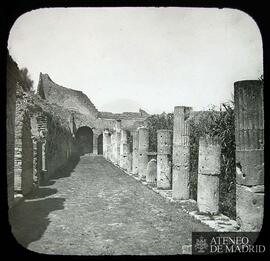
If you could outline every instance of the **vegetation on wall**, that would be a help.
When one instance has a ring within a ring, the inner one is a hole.
[[[29,92],[29,91],[33,91],[33,81],[30,76],[27,68],[21,68],[19,71],[19,83],[22,87],[24,91]]]
[[[149,130],[149,152],[156,152],[157,150],[157,130],[162,129],[166,129],[173,130],[173,113],[167,113],[169,114],[164,113],[159,115],[157,114],[149,116],[146,120],[146,126]]]
[[[205,112],[202,112],[190,119],[190,197],[196,200],[197,198],[197,189],[198,167],[199,138],[202,136],[208,135],[212,137],[218,137],[221,145],[221,165],[219,202],[220,212],[234,219],[236,215],[236,191],[235,168],[235,140],[234,117],[234,112],[233,103],[231,102],[226,104],[222,104],[222,110],[216,111],[212,108]]]
[[[235,214],[236,198],[235,161],[235,141],[234,118],[234,106],[232,102],[221,104],[220,112],[213,107],[206,111],[192,112],[189,120],[190,126],[190,198],[197,200],[198,157],[199,143],[199,137],[207,135],[219,138],[221,145],[221,163],[220,186],[220,212],[230,217],[235,219],[236,213]],[[147,118],[146,125],[149,129],[149,151],[153,152],[157,150],[157,136],[156,131],[159,129],[168,129],[173,130],[173,113],[164,114],[164,113],[159,115],[153,115]]]

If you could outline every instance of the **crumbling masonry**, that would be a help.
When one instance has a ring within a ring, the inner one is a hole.
[[[7,67],[7,190],[9,208],[14,205],[18,196],[22,197],[30,192],[42,182],[63,168],[72,159],[82,155],[101,154],[108,160],[120,168],[158,190],[170,191],[174,200],[189,200],[190,158],[190,146],[189,119],[192,112],[192,107],[174,106],[174,120],[173,130],[157,130],[157,151],[149,153],[149,131],[146,125],[145,121],[149,115],[141,109],[138,113],[127,112],[120,114],[98,111],[86,95],[81,92],[63,87],[53,82],[47,74],[40,74],[37,94],[28,93],[18,85],[18,68],[9,56]],[[243,81],[235,83],[235,119],[237,196],[236,200],[237,220],[242,231],[259,231],[262,225],[263,217],[264,183],[264,125],[263,102],[263,83],[259,81]],[[219,214],[220,159],[221,149],[219,140],[214,137],[201,137],[199,143],[197,204],[199,212],[214,215]]]

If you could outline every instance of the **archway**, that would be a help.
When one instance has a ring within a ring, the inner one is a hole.
[[[86,126],[83,126],[78,129],[75,136],[76,137],[78,153],[81,155],[83,155],[87,153],[93,153],[93,132],[91,128]]]
[[[100,134],[98,137],[98,155],[103,155],[103,134]]]

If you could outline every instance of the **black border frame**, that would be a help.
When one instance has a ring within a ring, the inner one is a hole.
[[[263,41],[264,75],[264,87],[265,112],[267,108],[266,96],[269,72],[269,36],[266,31],[267,19],[267,4],[263,2],[232,0],[223,1],[219,0],[169,0],[165,1],[137,0],[130,1],[116,0],[112,1],[70,0],[8,0],[0,2],[0,71],[1,75],[0,79],[1,83],[0,87],[1,93],[0,98],[4,101],[0,103],[1,111],[6,113],[6,79],[7,49],[7,44],[9,32],[16,19],[22,14],[32,10],[47,7],[190,7],[213,8],[229,8],[238,9],[247,13],[254,19],[260,29]],[[31,258],[58,258],[66,258],[71,260],[78,259],[102,259],[107,257],[99,256],[72,256],[44,255],[29,251],[17,243],[11,232],[11,228],[8,221],[8,211],[6,189],[6,146],[6,124],[4,114],[2,112],[1,122],[1,144],[3,147],[0,151],[2,159],[0,181],[0,238],[2,241],[1,250],[1,255],[5,254],[10,258],[22,257]],[[266,246],[266,252],[261,254],[251,254],[252,256],[257,255],[264,256],[269,254],[270,239],[267,232],[270,231],[268,222],[269,218],[269,210],[267,207],[270,199],[269,194],[269,182],[270,178],[267,173],[268,163],[265,159],[265,188],[264,223],[256,244],[262,244]],[[162,256],[129,256],[128,258],[151,259],[159,258]],[[265,135],[265,158],[268,156],[268,135]],[[269,133],[268,124],[268,120],[265,116],[265,134]],[[109,256],[109,258],[116,259],[127,258],[126,256]],[[248,254],[237,254],[237,256],[245,256]]]

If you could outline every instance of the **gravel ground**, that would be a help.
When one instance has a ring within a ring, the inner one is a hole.
[[[39,253],[73,255],[169,255],[182,254],[182,245],[191,245],[191,231],[211,231],[211,229],[195,220],[181,210],[180,206],[165,201],[165,199],[123,172],[100,156],[93,156],[85,155],[80,158],[79,162],[70,162],[70,166],[59,173],[44,184],[36,191],[20,202],[10,213],[10,217],[13,233],[19,243],[28,249]]]

